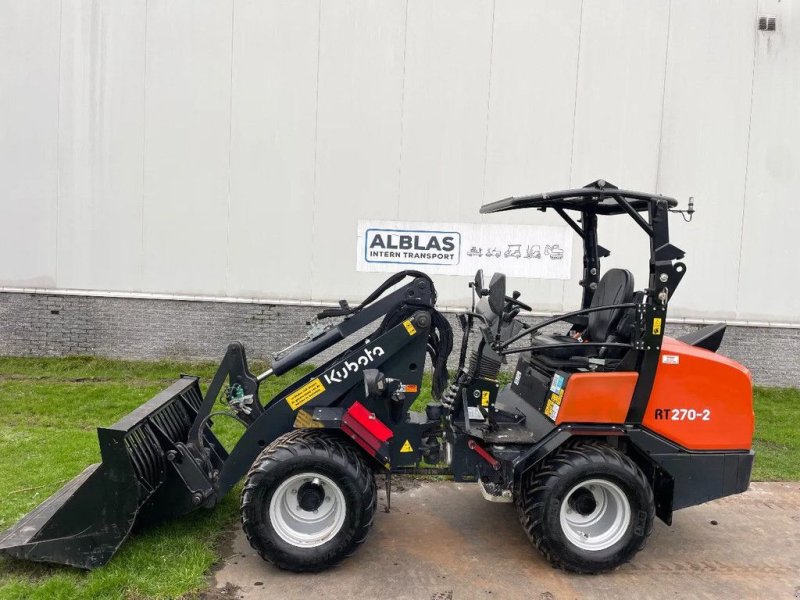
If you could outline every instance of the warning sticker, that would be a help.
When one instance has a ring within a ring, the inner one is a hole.
[[[403,323],[403,324],[409,335],[412,336],[416,334],[416,330],[411,321],[406,319]]]
[[[481,405],[485,407],[489,407],[490,395],[490,391],[486,390],[482,392],[481,399]]]
[[[554,408],[554,403],[550,400],[548,399],[547,403],[543,412],[546,416],[551,418],[551,419],[555,418],[552,415]]]
[[[553,402],[553,400],[548,400],[544,412],[545,415],[554,421],[558,414],[560,407],[559,405]]]
[[[662,319],[658,317],[657,317],[653,319],[652,332],[653,335],[659,335],[661,334],[662,324]]]
[[[521,375],[522,375],[521,371],[516,371],[513,382],[515,386],[516,385],[519,385],[519,383],[521,379]]]
[[[484,421],[485,419],[479,408],[476,406],[468,406],[468,417],[470,421]]]
[[[562,388],[564,384],[564,376],[557,373],[553,375],[551,383],[550,390],[555,393],[559,392]]]
[[[418,391],[418,385],[414,384],[405,384],[403,387],[403,391],[406,393],[417,393]]]
[[[304,385],[297,390],[287,396],[286,400],[290,407],[294,410],[305,404],[325,391],[325,388],[319,378],[317,378]]]
[[[400,450],[401,453],[408,453],[413,452],[413,449],[409,441],[410,440],[406,440]]]
[[[322,428],[325,426],[322,422],[314,420],[311,414],[303,410],[298,410],[294,425],[295,428]]]

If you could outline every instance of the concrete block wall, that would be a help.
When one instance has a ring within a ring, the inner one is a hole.
[[[239,340],[246,346],[249,359],[271,359],[272,353],[303,338],[308,328],[306,324],[321,309],[312,306],[166,300],[44,294],[0,293],[0,356],[46,356],[97,355],[111,358],[151,360],[169,358],[212,360],[221,359],[229,342]],[[739,361],[751,370],[755,383],[760,385],[800,387],[800,329],[729,326],[720,353]],[[699,328],[695,325],[667,323],[667,335],[677,336]],[[454,314],[448,314],[454,329],[456,348],[451,356],[451,363],[455,364],[460,337]],[[320,363],[339,350],[336,345],[314,362]]]

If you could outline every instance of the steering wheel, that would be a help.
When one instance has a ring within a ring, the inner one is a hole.
[[[512,293],[512,297],[505,296],[505,301],[513,306],[516,306],[523,310],[531,312],[533,308],[517,299],[521,294],[517,291]]]

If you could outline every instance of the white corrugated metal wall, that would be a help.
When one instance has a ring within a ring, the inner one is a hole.
[[[601,177],[624,187],[698,200],[694,223],[672,225],[675,243],[687,250],[688,273],[671,306],[683,317],[800,324],[795,240],[800,208],[800,10],[791,2],[775,0],[436,0],[279,0],[123,0],[116,2],[69,0],[3,0],[0,4],[0,288],[121,291],[325,301],[362,296],[384,277],[354,271],[357,218],[445,221],[558,222],[556,216],[518,213],[482,217],[476,212],[482,203],[509,195],[578,186]],[[602,226],[600,242],[614,251],[607,264],[631,264],[643,285],[645,240],[625,218]],[[573,281],[513,281],[544,312],[576,305],[580,265],[575,260]],[[437,282],[444,305],[466,304],[465,278],[438,276]],[[777,32],[757,32],[756,21],[761,12],[777,15]]]

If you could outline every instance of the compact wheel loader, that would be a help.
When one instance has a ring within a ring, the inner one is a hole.
[[[486,500],[516,503],[521,524],[535,546],[553,565],[579,573],[599,573],[623,564],[644,546],[656,516],[669,525],[676,510],[747,490],[754,456],[751,446],[753,422],[751,378],[744,366],[717,354],[725,325],[712,325],[677,339],[664,336],[668,304],[685,274],[684,252],[669,242],[668,216],[678,211],[675,199],[619,189],[601,180],[583,188],[498,201],[482,207],[482,214],[528,208],[556,211],[583,241],[582,309],[535,322],[521,318],[532,309],[515,292],[506,296],[505,275],[495,274],[487,287],[480,271],[472,284],[473,307],[457,317],[463,331],[457,373],[450,381],[446,364],[453,345],[451,325],[436,309],[434,283],[424,273],[408,271],[392,276],[358,306],[323,309],[307,338],[282,352],[261,376],[250,372],[242,344],[232,343],[204,396],[196,377],[185,376],[114,425],[97,429],[103,462],[91,466],[1,536],[0,550],[11,556],[90,569],[105,564],[134,529],[212,506],[244,477],[240,520],[250,542],[265,560],[292,571],[319,571],[347,557],[363,542],[374,519],[377,497],[374,475],[445,463],[455,481],[474,481]],[[631,217],[649,241],[649,279],[638,292],[629,270],[610,269],[601,276],[600,259],[610,254],[598,242],[598,217]],[[259,383],[312,359],[345,339],[347,347],[271,399],[259,396]],[[211,425],[221,411],[238,419],[246,429],[229,453],[216,439]],[[432,359],[434,399],[422,413],[409,410],[421,391],[427,355]],[[502,363],[514,364],[508,385],[498,379]],[[214,410],[220,399],[227,407]]]

